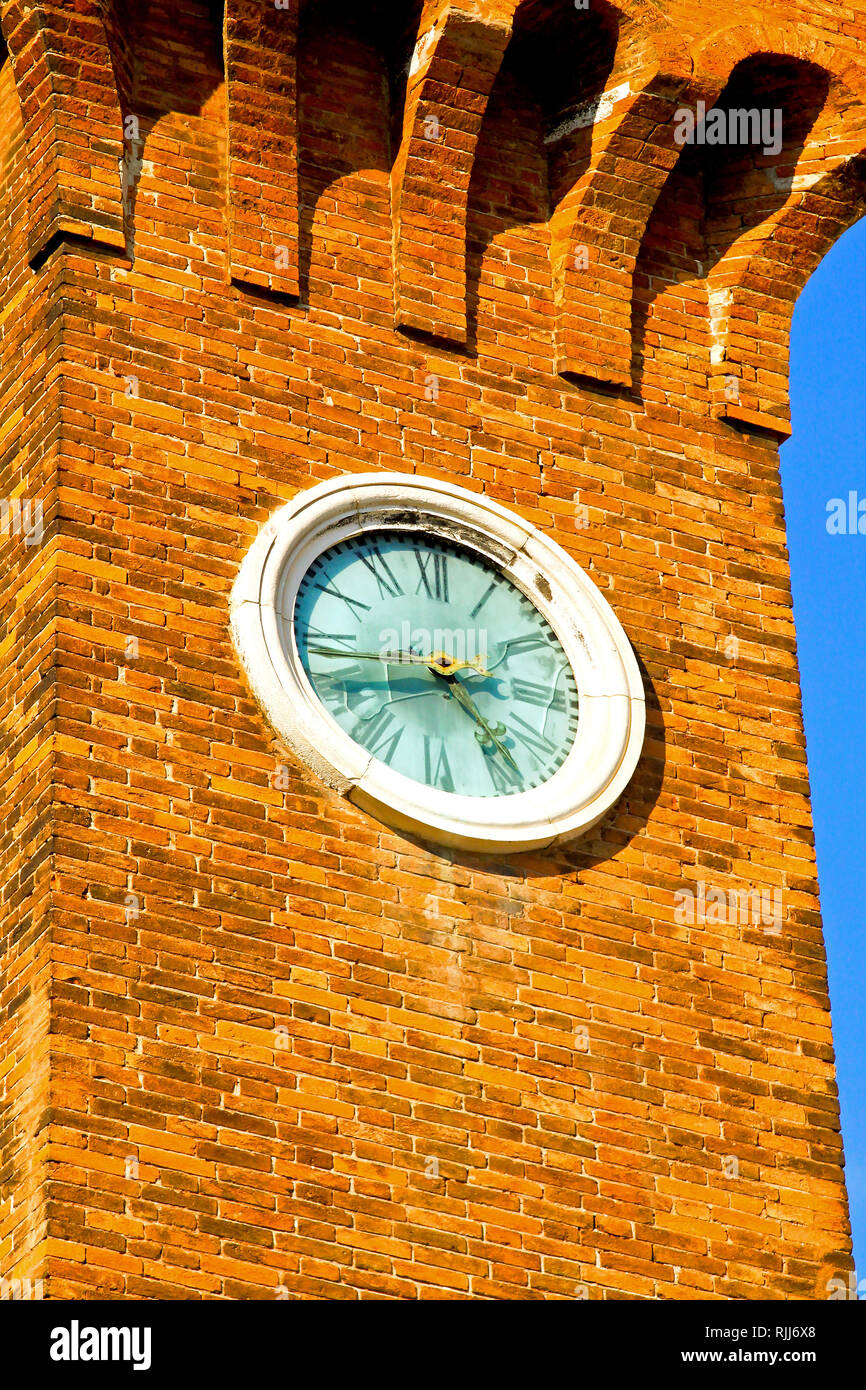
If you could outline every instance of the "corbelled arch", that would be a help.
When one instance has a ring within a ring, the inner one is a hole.
[[[362,9],[351,0],[306,0],[301,9],[298,45],[299,287],[303,304],[330,298],[333,273],[359,277],[372,286],[385,322],[393,324],[393,235],[391,177],[400,138],[406,79],[418,24],[420,0],[376,0]]]
[[[542,39],[545,21],[575,11],[569,0],[498,0],[492,4],[463,0],[458,4],[434,0],[424,6],[407,87],[402,143],[391,175],[394,214],[396,319],[398,327],[462,344],[466,343],[466,228],[470,184],[486,107],[510,43],[530,15]],[[599,369],[603,379],[624,380],[622,358],[628,359],[629,292],[609,288],[608,277],[617,278],[622,214],[606,213],[597,189],[606,177],[615,180],[614,199],[622,192],[644,201],[648,170],[634,158],[635,140],[650,144],[659,121],[658,96],[687,79],[692,66],[684,44],[660,10],[645,0],[595,5],[592,15],[578,16],[593,24],[604,9],[623,25],[617,52],[618,80],[628,86],[627,94],[610,85],[590,98],[586,111],[575,111],[575,126],[555,132],[555,142],[581,144],[583,130],[598,118],[592,104],[607,106],[592,153],[599,180],[584,179],[555,212],[554,255],[558,268],[563,370],[573,337],[582,339],[585,352],[571,351],[595,376],[587,344],[599,345],[599,289],[607,298],[611,322],[604,329],[621,345],[614,373]],[[573,248],[591,244],[599,251],[588,276]],[[582,322],[592,323],[590,334],[583,333]],[[657,178],[653,162],[649,182]],[[648,212],[638,218],[642,230]]]
[[[866,150],[866,68],[829,47],[779,26],[739,26],[710,37],[696,56],[697,69],[715,79],[751,59],[788,59],[828,74],[828,97],[798,156],[793,172],[776,179],[776,188],[787,196],[771,214],[733,240],[708,273],[707,290],[713,341],[710,387],[714,413],[720,418],[767,429],[783,438],[791,432],[788,393],[789,339],[794,304],[811,273],[836,240],[865,210],[860,158]]]
[[[618,18],[618,38],[614,63],[605,88],[574,115],[575,132],[564,130],[565,139],[584,128],[583,138],[590,146],[585,171],[551,213],[551,242],[557,309],[557,365],[560,373],[626,386],[631,384],[631,324],[633,275],[645,227],[663,185],[677,158],[672,117],[678,100],[687,91],[692,73],[691,56],[675,29],[655,6],[616,0],[611,6]]]
[[[297,47],[301,0],[286,0],[280,8],[247,0],[225,0],[224,43],[228,122],[227,187],[229,274],[234,282],[296,297],[299,291]],[[267,124],[268,138],[262,140],[262,131]]]
[[[853,92],[857,92],[857,83],[863,72],[860,62],[831,45],[804,34],[795,28],[763,22],[749,25],[741,24],[715,31],[704,37],[694,52],[694,68],[696,76],[707,81],[715,80],[724,83],[739,63],[748,58],[762,55],[795,58],[822,68],[840,80]]]
[[[392,171],[392,212],[394,227],[395,318],[397,327],[463,345],[466,341],[466,227],[468,194],[478,138],[488,100],[511,34],[511,20],[504,13],[490,15],[489,7],[467,0],[458,5],[425,5],[407,76],[402,137]]]

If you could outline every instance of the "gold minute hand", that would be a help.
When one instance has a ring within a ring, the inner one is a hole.
[[[441,653],[424,656],[413,652],[393,651],[379,653],[326,647],[317,645],[308,645],[307,649],[309,653],[332,657],[344,657],[365,660],[372,660],[385,664],[412,664],[425,666],[437,674],[445,676],[464,669],[470,669],[486,677],[490,674],[480,662],[452,659]]]
[[[520,770],[501,738],[494,730],[478,709],[469,692],[456,677],[448,682],[454,696],[464,709],[474,718],[503,757],[519,775]]]

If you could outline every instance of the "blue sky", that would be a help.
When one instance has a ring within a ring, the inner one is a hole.
[[[866,501],[866,335],[862,305],[866,304],[866,218],[840,239],[809,281],[795,309],[791,358],[791,400],[794,431],[781,456],[822,905],[829,964],[830,990],[858,1277],[866,1279],[866,1053],[863,1020],[866,1009],[866,938],[860,894],[866,836],[866,646],[866,535],[827,533],[827,502],[853,492]]]

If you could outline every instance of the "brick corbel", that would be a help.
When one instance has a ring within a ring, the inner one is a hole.
[[[398,328],[463,345],[467,335],[466,284],[466,225],[469,187],[477,142],[488,100],[511,34],[510,21],[483,17],[470,9],[448,6],[433,25],[419,35],[409,71],[401,146],[392,171],[392,202],[394,221],[395,322]]]
[[[28,244],[30,261],[38,263],[55,244],[68,237],[114,252],[126,252],[121,188],[122,120],[102,6],[94,0],[55,0],[50,4],[28,4],[15,0],[0,7],[0,23],[12,66],[23,117],[31,174],[28,202]]]
[[[666,34],[647,37],[646,50],[649,60],[641,69],[628,71],[616,60],[606,90],[572,116],[577,131],[585,128],[592,147],[588,168],[555,210],[550,222],[552,265],[557,311],[556,338],[557,370],[563,375],[623,386],[631,386],[633,276],[644,232],[659,194],[680,153],[674,139],[674,112],[690,86],[691,60],[683,46]],[[627,49],[633,41],[629,25],[618,46]],[[554,132],[547,138],[573,138],[570,129],[561,137]]]
[[[825,116],[813,130],[800,156],[785,203],[759,225],[737,239],[711,270],[707,281],[713,339],[710,390],[713,416],[750,428],[764,429],[782,439],[790,436],[789,365],[791,323],[796,300],[812,273],[842,233],[866,211],[864,182],[854,162],[866,153],[866,71],[855,62],[839,62],[839,54],[825,45],[804,41],[793,30],[743,26],[712,38],[697,59],[700,71],[728,76],[737,62],[758,55],[793,57],[822,67],[833,78]]]
[[[762,224],[755,236],[743,237],[712,272],[708,286],[713,323],[722,323],[720,339],[715,346],[710,386],[713,416],[750,427],[759,427],[785,439],[792,432],[789,399],[789,360],[792,317],[798,295],[826,253],[849,226],[866,212],[866,188],[847,160],[810,187],[795,193],[779,212]],[[866,130],[861,148],[866,152]]]
[[[230,278],[236,282],[297,298],[299,292],[297,61],[296,57],[300,0],[289,0],[282,9],[258,0],[226,0],[224,41],[228,121],[227,199]]]

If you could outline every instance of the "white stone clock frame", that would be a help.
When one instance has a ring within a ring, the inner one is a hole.
[[[558,844],[589,830],[615,804],[632,776],[643,746],[645,723],[644,689],[634,653],[613,611],[583,570],[551,539],[492,500],[459,487],[415,475],[388,472],[345,476],[309,488],[275,513],[263,527],[242,564],[231,597],[231,627],[237,651],[255,696],[274,730],[325,783],[393,828],[430,840],[476,852],[517,852]],[[391,769],[353,741],[320,702],[301,663],[294,636],[293,612],[300,581],[320,553],[351,537],[382,528],[438,537],[473,550],[497,567],[531,600],[553,629],[574,672],[579,698],[577,737],[568,756],[550,780],[532,790],[501,797],[468,797],[425,786]]]

